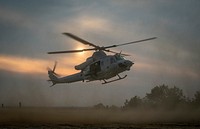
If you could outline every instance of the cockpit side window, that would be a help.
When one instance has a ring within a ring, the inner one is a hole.
[[[116,62],[115,58],[113,56],[112,58],[111,56],[110,61],[111,64]]]
[[[116,60],[123,60],[124,58],[118,54],[115,55]]]
[[[102,67],[104,65],[104,61],[102,59],[101,64]]]

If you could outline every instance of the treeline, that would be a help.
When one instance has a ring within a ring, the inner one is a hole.
[[[146,96],[142,98],[138,97],[140,96],[135,96],[129,99],[125,100],[124,105],[120,108],[127,109],[131,109],[142,108],[147,109],[145,108],[152,109],[165,109],[169,110],[179,108],[200,108],[200,91],[198,91],[194,94],[194,98],[189,98],[184,95],[182,90],[179,88],[175,86],[174,87],[170,87],[166,85],[162,84],[164,85],[157,86],[153,88],[152,88],[150,93],[146,93]],[[102,105],[101,103],[94,106],[96,108],[116,108],[116,106],[110,106],[112,107]]]

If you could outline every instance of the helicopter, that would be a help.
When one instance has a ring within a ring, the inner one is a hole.
[[[85,81],[87,82],[99,80],[104,82],[101,84],[105,84],[121,80],[127,77],[127,75],[121,77],[119,74],[126,71],[129,71],[132,66],[135,63],[131,61],[124,58],[124,56],[130,56],[130,55],[122,53],[123,52],[116,52],[109,49],[111,48],[138,43],[150,40],[156,39],[158,37],[154,37],[135,41],[131,42],[114,45],[105,46],[98,46],[79,37],[71,33],[64,32],[63,34],[85,45],[88,45],[93,48],[90,48],[86,49],[76,50],[58,51],[48,52],[48,54],[56,54],[71,53],[75,53],[87,51],[93,51],[95,52],[91,56],[86,59],[86,61],[80,64],[75,66],[75,70],[79,70],[79,72],[71,75],[65,76],[60,77],[55,71],[57,64],[57,62],[55,62],[53,69],[47,67],[49,79],[48,81],[52,82],[52,87],[56,84],[63,83],[71,83],[81,81]],[[106,52],[114,53],[114,55],[107,55]],[[112,78],[114,77],[118,77],[117,78],[112,80],[107,80]]]

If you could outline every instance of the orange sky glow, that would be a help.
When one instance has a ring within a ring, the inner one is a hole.
[[[54,62],[53,62],[49,60],[45,60],[32,58],[18,57],[14,56],[0,55],[0,70],[3,70],[13,72],[28,74],[47,74],[47,70],[45,69],[49,66],[51,69],[53,66]],[[75,63],[77,63],[76,58],[72,58],[74,59],[70,59],[72,61],[68,61],[66,62],[67,59],[61,59],[59,60],[64,61],[67,63],[62,63],[58,62],[58,66],[59,65],[56,69],[56,73],[57,72],[62,75],[68,75],[77,72],[73,67],[69,67]],[[67,66],[65,65],[68,64]]]

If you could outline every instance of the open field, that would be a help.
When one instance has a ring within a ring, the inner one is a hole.
[[[184,128],[195,129],[200,128],[200,110],[190,111],[190,112],[182,110],[171,111],[153,110],[122,110],[118,109],[114,110],[108,109],[102,109],[80,108],[2,108],[0,111],[0,127],[13,128],[61,128],[113,128],[111,129],[118,128],[138,128],[138,129],[142,128],[146,129],[153,128],[155,129],[160,128],[164,129],[167,128],[172,128],[177,129]]]

